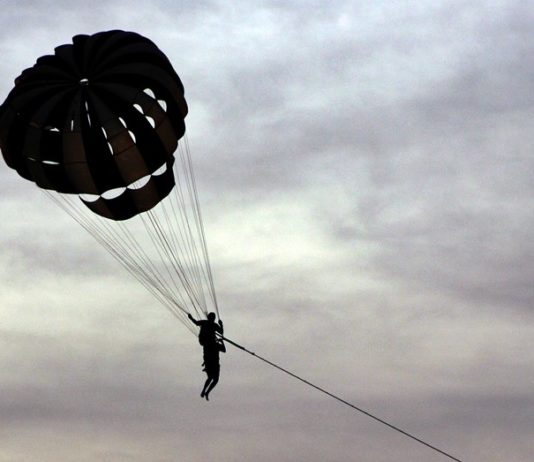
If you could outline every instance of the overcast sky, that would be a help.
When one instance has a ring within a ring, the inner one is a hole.
[[[194,161],[218,296],[228,337],[467,462],[526,462],[534,452],[534,238],[534,159],[534,8],[526,1],[210,1],[0,1],[0,100],[6,97],[20,71],[75,35],[119,28],[147,35],[168,55],[184,84],[190,111],[186,123]],[[1,163],[0,170],[0,441],[0,462],[70,462],[279,461],[440,462],[443,457],[232,348],[222,359],[221,381],[208,404],[198,396],[205,377],[200,369],[201,351],[196,339],[40,191]]]

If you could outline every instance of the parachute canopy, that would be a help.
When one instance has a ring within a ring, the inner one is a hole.
[[[137,33],[114,30],[90,35],[76,35],[71,44],[55,47],[55,54],[40,57],[34,66],[23,71],[0,109],[0,147],[6,163],[23,177],[33,182],[88,232],[174,315],[194,333],[196,329],[187,318],[188,313],[200,317],[212,310],[219,314],[192,164],[185,129],[184,119],[188,110],[181,81],[166,56],[153,42]]]
[[[73,37],[73,43],[56,47],[55,54],[40,57],[34,66],[23,71],[15,81],[15,86],[0,109],[0,147],[7,165],[42,188],[70,194],[77,194],[94,213],[115,220],[124,220],[150,209],[169,194],[175,183],[172,167],[178,140],[185,134],[184,119],[188,111],[182,84],[168,59],[153,42],[137,33],[115,30]]]

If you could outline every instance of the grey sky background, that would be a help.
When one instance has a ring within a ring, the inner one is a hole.
[[[532,459],[534,416],[534,283],[533,205],[534,23],[532,4],[522,1],[367,2],[347,1],[124,2],[4,1],[0,1],[0,95],[3,101],[19,72],[76,34],[119,28],[147,35],[168,55],[184,84],[190,112],[186,120],[221,310],[228,336],[327,389],[469,462],[524,462]],[[198,397],[204,377],[199,367],[201,351],[195,338],[41,192],[3,165],[0,169],[0,320],[0,462],[177,461],[441,461],[447,459],[342,406],[233,348],[222,359],[221,381],[208,404]]]

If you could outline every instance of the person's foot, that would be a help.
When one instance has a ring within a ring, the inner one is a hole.
[[[200,395],[200,396],[202,399],[205,395],[203,390]]]
[[[205,397],[206,401],[209,401],[209,398],[207,392],[204,397]]]

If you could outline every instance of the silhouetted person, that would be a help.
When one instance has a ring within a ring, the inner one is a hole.
[[[220,371],[219,352],[226,352],[225,346],[222,340],[217,338],[217,334],[223,335],[223,325],[222,320],[215,322],[216,317],[215,313],[209,313],[206,320],[196,320],[188,313],[189,319],[196,325],[200,327],[199,337],[199,343],[203,346],[204,370],[208,376],[200,396],[209,400],[209,394],[218,382]]]
[[[207,374],[207,378],[200,396],[209,401],[209,394],[218,383],[220,372],[219,352],[226,352],[225,346],[222,340],[217,340],[214,345],[210,345],[208,348],[204,347],[204,370]]]
[[[198,338],[201,345],[205,347],[205,346],[210,344],[214,344],[217,340],[216,333],[223,334],[223,325],[222,320],[219,320],[217,324],[215,321],[216,317],[215,313],[212,312],[207,315],[207,320],[195,320],[190,313],[188,315],[189,319],[196,325],[200,327],[200,330]]]

